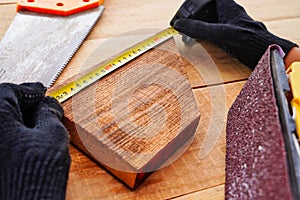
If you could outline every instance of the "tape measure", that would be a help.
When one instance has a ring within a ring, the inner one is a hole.
[[[100,79],[110,73],[122,66],[141,55],[149,50],[162,43],[179,33],[176,30],[170,27],[139,43],[135,45],[106,63],[102,64],[97,67],[92,71],[73,81],[49,94],[51,96],[58,100],[61,103],[78,93],[82,90]]]

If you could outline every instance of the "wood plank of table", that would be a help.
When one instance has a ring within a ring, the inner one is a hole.
[[[205,189],[200,191],[192,192],[194,193],[184,195],[180,197],[174,198],[174,200],[197,200],[201,199],[210,200],[224,199],[224,185],[219,185],[214,187]]]
[[[87,40],[94,39],[105,38],[119,35],[120,34],[137,30],[146,29],[158,29],[162,30],[170,26],[169,23],[175,13],[182,3],[182,0],[164,1],[159,0],[145,1],[130,1],[110,0],[106,0],[104,6],[105,4],[106,9],[101,18],[89,36]]]
[[[5,4],[14,4],[18,1],[14,0],[0,0],[0,5]]]
[[[291,18],[274,21],[270,21],[265,23],[269,30],[270,31],[278,36],[292,41],[298,44],[300,44],[300,34],[297,33],[299,28],[300,21],[300,17],[296,17],[298,18]]]
[[[176,38],[177,46],[184,61],[188,77],[191,84],[193,88],[206,87],[211,85],[222,84],[230,82],[237,81],[247,80],[251,72],[251,69],[242,64],[236,59],[232,57],[228,54],[216,46],[210,43],[205,41],[201,41],[196,43],[192,46],[188,46],[183,43],[179,34]]]
[[[299,1],[297,0],[284,1],[270,0],[266,2],[267,1],[259,0],[254,1],[240,0],[236,0],[239,4],[243,6],[251,17],[261,21],[267,22],[268,21],[275,21],[287,19],[299,18],[300,16],[299,10],[300,8]]]
[[[15,14],[16,15],[15,7],[14,3],[13,5],[5,4],[1,5],[0,3],[1,22],[0,20],[0,42],[1,40],[8,28],[10,24],[14,18]]]

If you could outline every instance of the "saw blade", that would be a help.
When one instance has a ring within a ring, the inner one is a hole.
[[[41,82],[48,88],[52,85],[89,33],[100,17],[104,9],[103,5],[99,7],[68,16],[59,16],[36,13],[24,11],[18,12],[1,41],[0,46],[0,82],[9,82],[19,84],[25,82]]]

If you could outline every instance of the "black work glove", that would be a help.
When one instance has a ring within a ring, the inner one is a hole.
[[[63,110],[56,100],[50,97],[44,97],[46,89],[41,83],[29,83],[18,85],[8,83],[0,84],[0,200],[39,199],[49,199],[54,200],[65,199],[65,193],[70,163],[69,146],[69,140],[68,133],[61,121],[63,114]]]
[[[216,0],[216,13],[218,20],[216,23],[209,23],[196,19],[185,19],[181,18],[175,21],[174,28],[180,32],[185,34],[195,39],[201,39],[206,40],[218,46],[234,57],[236,57],[242,63],[253,69],[255,67],[262,56],[270,44],[276,44],[280,46],[287,55],[291,48],[297,45],[287,40],[280,38],[269,32],[263,23],[254,20],[246,13],[245,9],[232,0]]]

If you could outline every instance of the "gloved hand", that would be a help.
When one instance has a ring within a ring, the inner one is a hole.
[[[253,69],[255,67],[262,56],[270,44],[278,44],[283,50],[287,54],[293,46],[297,46],[296,44],[287,40],[280,38],[269,32],[263,23],[254,20],[246,13],[245,9],[232,0],[216,0],[216,14],[218,19],[218,23],[209,23],[196,19],[185,19],[181,18],[175,21],[174,26],[176,30],[189,36],[195,39],[201,39],[209,41],[221,48],[234,57],[236,57],[242,63]]]
[[[65,193],[70,163],[69,146],[69,140],[68,133],[61,121],[63,114],[63,110],[56,100],[50,97],[44,97],[46,89],[41,83],[29,83],[18,85],[8,83],[0,84],[0,200],[12,199],[16,200],[21,199],[65,199]]]

